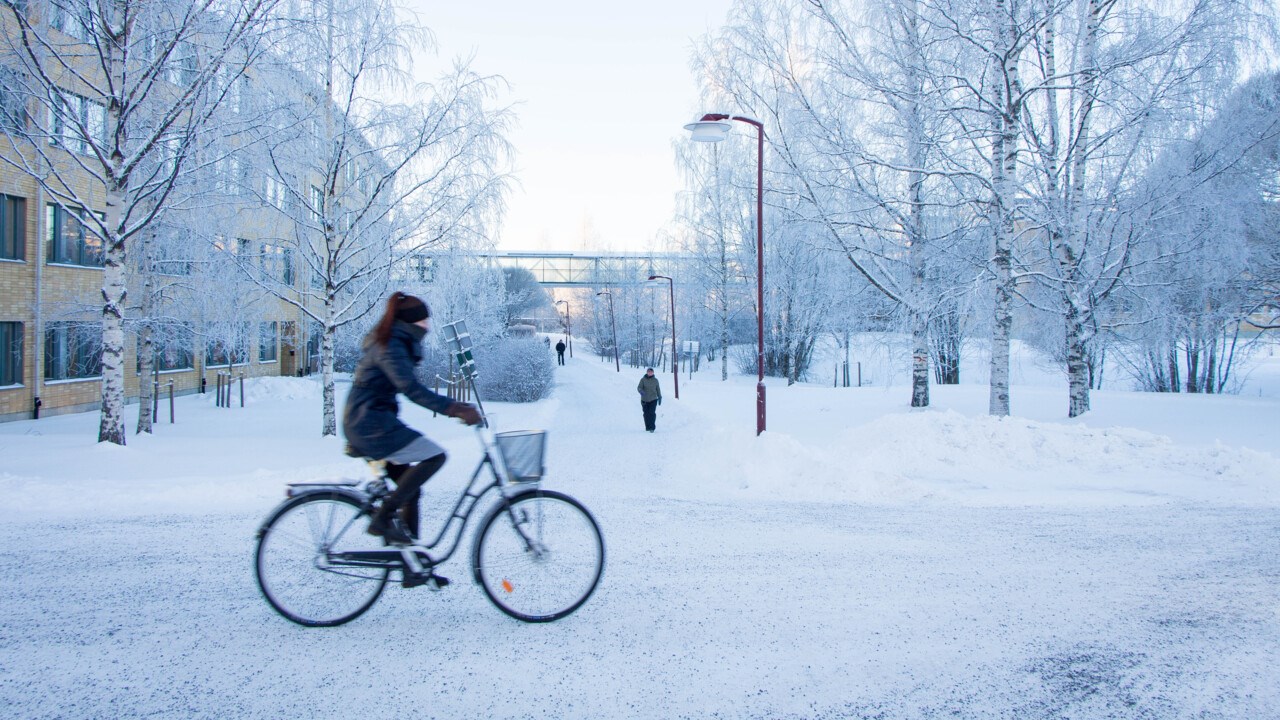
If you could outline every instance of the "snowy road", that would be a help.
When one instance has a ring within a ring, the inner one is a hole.
[[[1280,716],[1280,515],[1270,506],[1170,502],[1036,506],[971,506],[940,500],[877,503],[803,502],[734,493],[691,473],[720,419],[695,399],[665,400],[656,435],[643,434],[633,378],[580,357],[566,367],[555,399],[529,407],[494,410],[552,430],[556,486],[580,497],[594,510],[606,533],[608,564],[600,590],[577,614],[554,624],[527,626],[498,613],[464,574],[465,558],[457,556],[443,570],[458,582],[441,593],[393,587],[367,615],[340,629],[300,629],[273,614],[254,586],[250,564],[253,532],[299,458],[256,457],[258,469],[226,480],[231,499],[165,503],[163,513],[145,509],[152,485],[116,481],[119,492],[140,492],[140,508],[102,514],[71,509],[49,522],[11,516],[0,524],[0,716],[18,718],[160,717],[171,718],[430,717],[609,718],[1263,718]],[[471,460],[459,451],[427,502],[438,509]],[[212,453],[176,474],[208,473],[219,455]],[[39,496],[40,482],[10,480],[5,487]],[[235,416],[236,423],[274,422],[249,410]]]

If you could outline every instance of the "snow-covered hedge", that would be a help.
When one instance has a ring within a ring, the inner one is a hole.
[[[540,338],[499,338],[488,340],[476,345],[473,352],[478,372],[476,383],[482,399],[486,401],[515,402],[532,402],[548,396],[554,385],[552,354]],[[437,344],[428,343],[424,360],[418,368],[419,380],[435,389],[438,377],[447,378],[453,370],[448,353]]]
[[[506,402],[532,402],[548,396],[554,385],[554,371],[551,356],[541,339],[529,338],[508,338],[478,350],[475,354],[478,370],[477,385],[483,399]]]

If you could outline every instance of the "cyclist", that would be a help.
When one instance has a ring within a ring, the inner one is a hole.
[[[443,448],[402,422],[398,416],[397,394],[402,394],[418,405],[472,425],[481,424],[482,417],[474,405],[454,401],[433,392],[415,379],[414,368],[422,360],[421,342],[430,328],[430,311],[425,301],[398,291],[389,298],[383,316],[362,343],[362,356],[353,375],[353,383],[345,406],[343,424],[349,454],[387,461],[388,474],[398,485],[372,518],[367,532],[395,544],[412,544],[418,532],[420,488],[445,464],[446,456]]]

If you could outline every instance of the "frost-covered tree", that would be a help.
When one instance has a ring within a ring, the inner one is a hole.
[[[688,190],[682,195],[678,221],[682,228],[679,245],[681,253],[688,257],[685,283],[695,289],[701,301],[694,303],[699,315],[707,318],[707,327],[698,335],[712,340],[705,345],[719,357],[721,381],[728,379],[729,347],[735,340],[733,329],[735,319],[749,312],[752,306],[747,287],[754,282],[754,246],[755,240],[754,209],[755,157],[746,158],[746,150],[756,151],[739,143],[717,143],[705,148],[683,142],[677,149],[677,161],[684,173]]]
[[[1092,342],[1103,326],[1098,317],[1124,280],[1136,246],[1151,239],[1149,232],[1185,183],[1172,183],[1164,193],[1143,181],[1161,146],[1197,120],[1197,116],[1229,87],[1237,63],[1233,39],[1250,23],[1247,3],[1234,0],[1200,0],[1188,4],[1118,3],[1113,0],[1079,0],[1059,6],[1036,36],[1026,77],[1037,90],[1025,109],[1023,127],[1028,150],[1028,199],[1023,212],[1036,231],[1035,279],[1051,288],[1062,319],[1070,417],[1089,411]]]
[[[299,309],[319,326],[323,394],[322,435],[336,434],[333,380],[334,339],[339,327],[359,321],[386,299],[393,265],[430,249],[463,248],[486,240],[501,208],[505,184],[507,110],[493,105],[500,81],[458,65],[432,84],[413,85],[409,74],[412,52],[427,47],[427,31],[398,15],[389,1],[328,0],[297,4],[294,23],[276,66],[255,76],[256,94],[265,122],[260,135],[241,157],[263,181],[249,190],[280,219],[278,236],[267,240],[289,254],[301,277],[289,282],[260,273],[253,262],[241,266],[261,287]]]
[[[1160,201],[1162,212],[1153,218],[1151,238],[1136,249],[1124,299],[1127,323],[1119,329],[1124,340],[1122,358],[1128,364],[1141,389],[1162,392],[1229,392],[1240,355],[1250,345],[1239,330],[1251,318],[1266,327],[1256,312],[1277,297],[1276,260],[1280,246],[1277,231],[1276,177],[1280,177],[1280,76],[1269,74],[1252,79],[1223,101],[1190,138],[1167,145],[1142,179],[1140,187]]]
[[[913,1],[881,3],[762,0],[740,4],[726,29],[699,54],[714,91],[748,107],[764,108],[770,129],[770,146],[779,168],[768,182],[786,200],[774,202],[785,209],[790,222],[809,223],[821,232],[799,231],[793,234],[844,259],[869,283],[903,308],[912,337],[912,406],[928,405],[929,320],[938,301],[938,288],[928,283],[930,261],[942,249],[933,233],[947,223],[970,223],[963,205],[954,205],[953,186],[965,182],[970,170],[954,161],[963,128],[947,111],[955,65],[954,52],[936,41],[934,25],[924,21],[925,4]]]

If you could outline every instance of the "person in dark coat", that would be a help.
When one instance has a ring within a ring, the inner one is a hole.
[[[564,341],[560,339],[557,343],[555,347],[558,357],[558,365],[565,365],[564,354],[566,349],[566,345]]]
[[[640,395],[643,416],[646,432],[656,432],[656,408],[661,402],[661,391],[659,382],[654,373],[654,368],[646,368],[646,372],[639,382],[637,390]]]
[[[354,372],[352,386],[344,409],[343,426],[349,454],[387,461],[387,474],[396,484],[396,489],[384,501],[370,522],[368,532],[393,544],[412,544],[418,532],[420,488],[445,464],[445,450],[399,420],[397,395],[402,394],[418,405],[472,425],[481,424],[482,417],[474,405],[454,401],[433,392],[415,379],[414,368],[423,358],[421,343],[429,329],[430,310],[421,299],[396,291],[388,301],[382,318],[363,342],[361,358]]]

